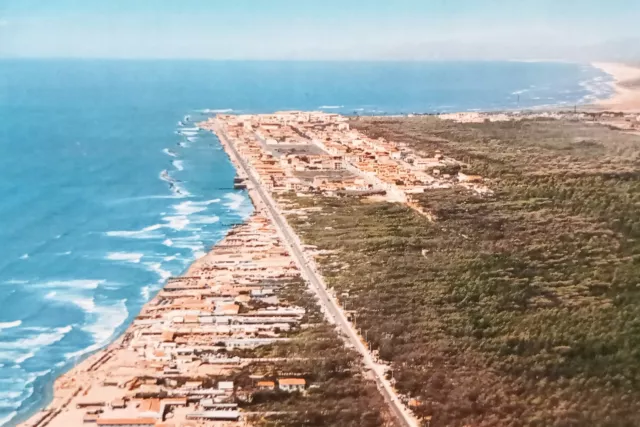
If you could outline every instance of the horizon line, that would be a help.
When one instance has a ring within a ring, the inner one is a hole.
[[[475,58],[363,58],[218,58],[196,57],[147,57],[75,56],[0,56],[0,60],[70,60],[89,61],[93,60],[106,61],[196,61],[219,62],[381,62],[400,63],[455,62],[504,62],[527,63],[555,63],[578,64],[592,64],[600,62],[621,63],[625,63],[622,61],[582,60],[556,59],[519,59],[493,58],[489,59]]]

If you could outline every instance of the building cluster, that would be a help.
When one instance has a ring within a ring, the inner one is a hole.
[[[254,393],[275,390],[304,393],[308,386],[304,375],[272,376],[266,368],[253,373],[239,383],[235,374],[245,367],[275,360],[247,357],[247,349],[288,340],[287,333],[301,327],[305,319],[305,309],[291,305],[279,298],[280,291],[294,280],[299,280],[299,270],[283,245],[274,226],[268,218],[258,213],[242,225],[236,227],[207,255],[196,262],[185,277],[172,278],[153,300],[146,305],[123,336],[106,350],[94,355],[56,382],[55,399],[52,405],[24,425],[59,427],[93,425],[104,427],[139,426],[162,427],[229,426],[248,425],[241,409],[244,403],[251,402]]]
[[[350,128],[347,118],[338,114],[293,111],[259,115],[219,115],[200,125],[201,127],[222,132],[224,136],[232,140],[240,155],[249,162],[258,175],[262,185],[272,192],[296,191],[300,193],[349,194],[383,193],[395,201],[408,202],[413,194],[420,193],[431,188],[444,188],[459,184],[481,193],[489,192],[479,176],[458,173],[461,163],[451,158],[447,158],[437,151],[429,158],[421,157],[408,147],[380,138],[371,138],[356,130]]]
[[[640,113],[634,113],[612,112],[588,111],[579,111],[535,111],[491,112],[464,112],[440,114],[438,117],[443,120],[448,120],[460,123],[478,123],[518,121],[536,119],[567,120],[576,121],[592,124],[601,124],[610,126],[627,131],[640,131]]]

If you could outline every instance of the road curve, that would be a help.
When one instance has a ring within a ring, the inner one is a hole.
[[[236,150],[234,143],[216,122],[215,131],[216,135],[223,141],[237,161],[241,166],[266,207],[283,240],[308,283],[312,285],[327,313],[331,315],[334,321],[346,335],[351,343],[363,357],[364,364],[374,374],[377,385],[383,396],[401,425],[405,427],[418,427],[418,423],[405,407],[400,403],[397,395],[384,375],[384,370],[382,366],[375,363],[370,353],[341,309],[336,300],[329,295],[323,282],[315,271],[309,267],[295,234],[277,208],[274,200],[263,188],[257,176],[253,170]]]

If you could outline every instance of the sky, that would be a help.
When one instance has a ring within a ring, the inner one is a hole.
[[[258,59],[440,59],[610,59],[614,56],[640,57],[640,0],[224,0],[0,0],[0,57],[157,58]]]

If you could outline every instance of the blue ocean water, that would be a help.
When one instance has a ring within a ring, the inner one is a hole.
[[[231,189],[235,171],[215,137],[194,128],[192,123],[220,110],[247,113],[295,109],[321,109],[349,114],[391,114],[421,112],[509,109],[584,103],[610,94],[610,77],[591,67],[577,64],[499,62],[413,63],[259,62],[44,60],[0,60],[0,312],[0,425],[10,425],[47,403],[54,377],[117,336],[170,275],[179,275],[193,259],[222,237],[230,226],[245,219],[253,210],[245,193]]]

